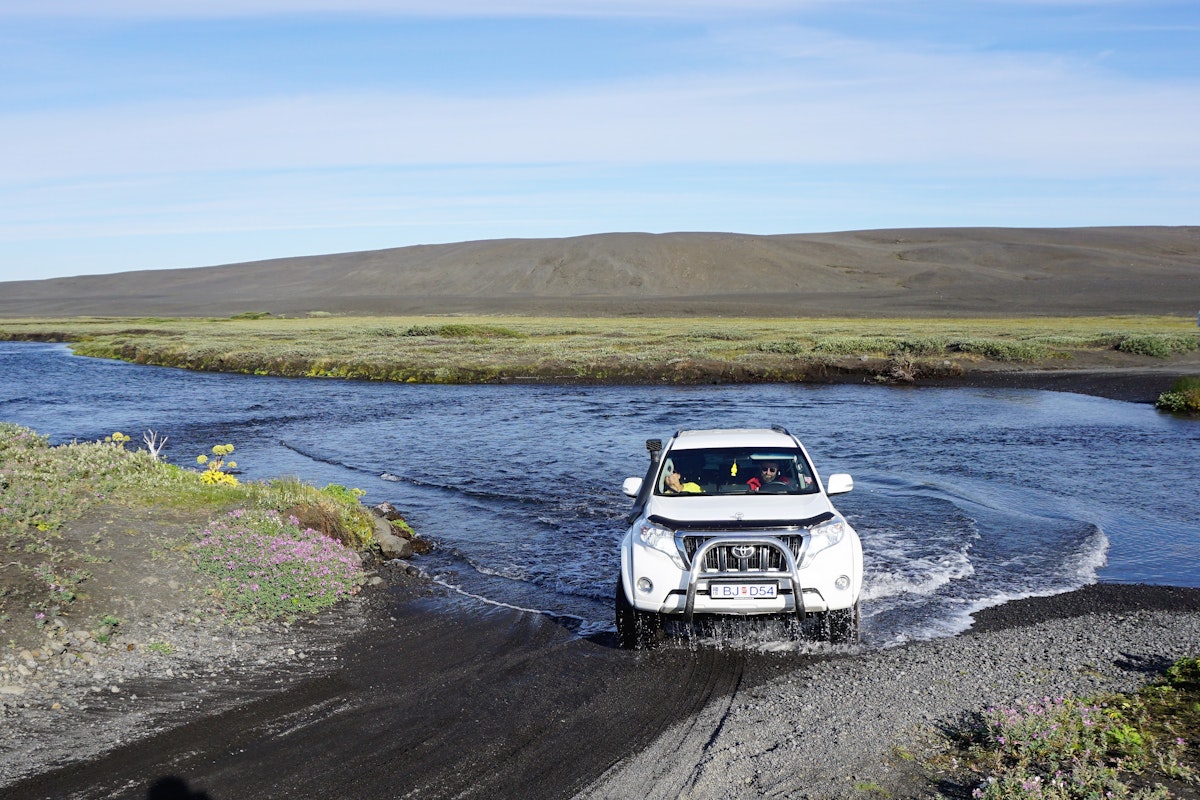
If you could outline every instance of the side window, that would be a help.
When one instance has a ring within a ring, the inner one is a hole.
[[[666,484],[667,477],[674,472],[674,462],[669,456],[663,460],[657,480],[656,493],[661,494],[667,493],[668,488]]]
[[[815,482],[807,465],[803,460],[799,460],[796,464],[797,473],[797,481],[798,491],[802,493],[807,493],[816,491]]]

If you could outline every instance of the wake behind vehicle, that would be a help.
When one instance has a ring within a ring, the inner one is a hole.
[[[800,440],[778,425],[769,429],[680,430],[665,445],[655,438],[646,442],[652,460],[644,478],[626,478],[622,491],[636,500],[628,519],[631,525],[621,542],[621,563],[615,598],[616,629],[622,648],[643,647],[659,634],[664,620],[673,619],[690,624],[697,615],[790,615],[803,626],[815,623],[822,638],[835,642],[857,641],[863,561],[859,536],[834,507],[828,496],[851,491],[854,482],[848,474],[833,474],[824,487]]]

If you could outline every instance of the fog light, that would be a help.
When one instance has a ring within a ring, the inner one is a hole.
[[[649,593],[653,588],[653,584],[650,579],[643,577],[638,579],[636,585],[638,590],[643,593]]]
[[[851,582],[848,576],[843,575],[837,578],[835,582],[835,587],[839,590],[843,591],[849,588]]]

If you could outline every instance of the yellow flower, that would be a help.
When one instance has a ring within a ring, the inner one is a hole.
[[[235,486],[239,484],[238,480],[234,476],[218,471],[207,471],[201,474],[200,479],[202,483],[216,485],[222,484]]]
[[[197,463],[201,464],[205,464],[208,460],[207,456],[202,454],[202,455],[197,456]]]

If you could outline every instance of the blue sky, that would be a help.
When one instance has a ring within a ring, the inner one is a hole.
[[[1000,0],[996,2],[875,0],[512,0],[0,0],[0,281],[155,268],[179,268],[279,257],[491,238],[569,236],[600,232],[704,230],[767,234],[920,226],[1200,225],[1200,2]]]

